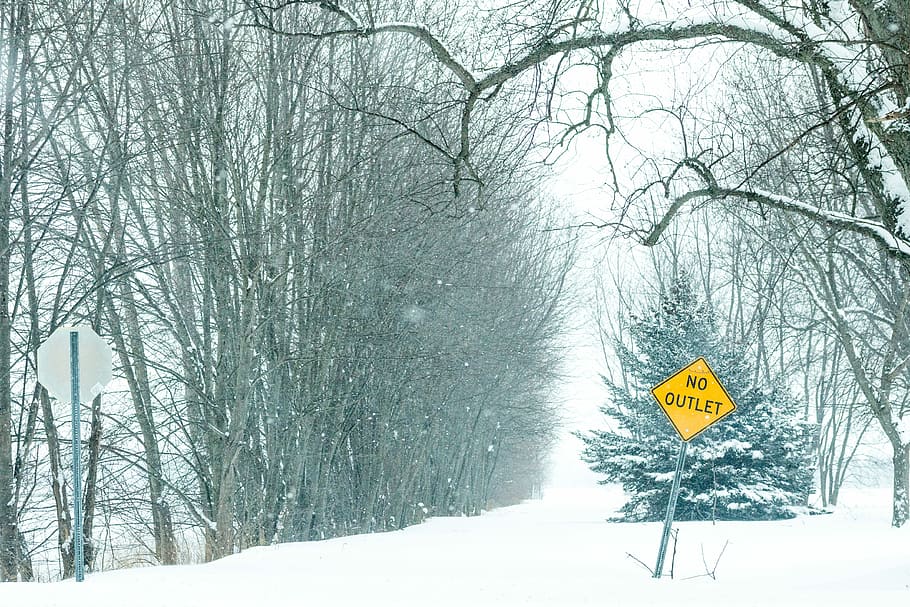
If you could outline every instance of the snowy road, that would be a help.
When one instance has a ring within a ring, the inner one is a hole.
[[[910,606],[910,530],[893,531],[882,518],[866,519],[855,514],[813,517],[775,523],[682,524],[675,579],[653,580],[642,566],[626,555],[630,552],[650,565],[655,557],[660,528],[657,524],[608,524],[604,519],[622,497],[615,488],[550,489],[544,499],[470,518],[438,519],[398,532],[255,549],[208,565],[137,569],[90,575],[84,584],[7,584],[0,586],[0,606],[72,605],[150,607],[257,605],[375,606],[584,605],[626,606],[649,605],[825,605]],[[730,541],[717,569],[717,580],[705,576],[683,579],[705,573],[701,548],[710,567],[726,542]]]

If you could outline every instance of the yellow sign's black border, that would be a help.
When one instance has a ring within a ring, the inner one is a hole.
[[[679,437],[684,442],[688,442],[695,438],[703,432],[715,424],[736,411],[737,407],[735,402],[729,394],[715,372],[702,355],[689,363],[681,367],[670,375],[660,383],[652,387],[649,392]],[[717,418],[709,424],[691,436],[687,439],[683,438],[682,434],[668,414],[655,393],[655,391],[676,376],[699,361],[703,363],[728,399],[732,405],[732,409]]]

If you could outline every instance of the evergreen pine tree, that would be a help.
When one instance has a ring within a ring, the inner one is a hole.
[[[621,482],[630,499],[621,510],[621,521],[658,521],[664,518],[681,441],[649,392],[650,388],[703,355],[737,405],[737,411],[693,438],[689,446],[675,515],[676,520],[768,520],[794,517],[791,506],[805,504],[813,483],[813,425],[799,419],[800,403],[781,385],[762,387],[752,385],[745,353],[721,339],[709,306],[698,301],[686,277],[678,279],[646,314],[631,319],[632,348],[616,344],[619,360],[630,380],[628,388],[605,380],[612,399],[601,410],[617,424],[615,430],[596,431],[580,436],[586,445],[582,456],[594,471],[607,476],[601,483]]]

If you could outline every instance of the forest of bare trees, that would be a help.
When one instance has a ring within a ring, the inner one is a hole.
[[[35,350],[58,325],[87,323],[113,344],[120,381],[86,410],[85,554],[95,566],[217,558],[249,546],[401,527],[433,514],[468,514],[529,495],[538,479],[555,418],[545,392],[556,366],[565,277],[574,255],[563,222],[550,217],[533,160],[559,154],[577,137],[597,133],[603,146],[604,214],[592,227],[654,247],[654,290],[684,265],[716,308],[725,335],[748,351],[756,380],[779,380],[799,390],[806,418],[818,423],[817,463],[822,500],[833,505],[862,435],[873,425],[890,448],[893,526],[910,520],[910,104],[910,8],[906,0],[803,2],[720,0],[608,3],[601,0],[438,1],[256,0],[3,0],[0,9],[0,578],[25,579],[71,574],[73,557],[66,463],[70,449],[65,411],[35,383]],[[714,75],[691,92],[681,76],[672,93],[644,81],[643,55]]]
[[[729,210],[736,219],[769,221],[758,230],[807,299],[812,327],[822,327],[862,404],[889,443],[892,469],[892,524],[898,528],[910,520],[910,410],[906,397],[910,371],[910,328],[906,316],[910,292],[910,110],[910,8],[906,0],[789,3],[772,0],[719,0],[646,2],[586,0],[449,3],[435,16],[339,1],[289,0],[275,4],[251,1],[235,15],[242,23],[283,37],[321,39],[405,40],[419,43],[426,58],[448,77],[456,102],[448,113],[458,124],[459,137],[430,137],[429,147],[448,146],[451,172],[456,184],[484,178],[474,163],[476,142],[505,97],[527,104],[520,118],[525,124],[546,124],[545,146],[556,151],[586,130],[599,133],[605,145],[603,164],[614,200],[605,199],[602,227],[650,246],[659,245],[677,218],[702,204]],[[717,82],[701,83],[713,95],[698,107],[663,97],[661,87],[637,80],[648,72],[636,53],[664,53],[665,63],[685,73],[707,72],[737,56],[743,65],[747,91],[740,95]],[[645,122],[663,145],[649,147],[634,164],[615,150],[631,141],[635,125]],[[323,28],[290,27],[280,20],[300,14],[322,14],[331,20]],[[675,125],[645,120],[655,111],[674,116]],[[624,104],[630,90],[640,103]],[[448,31],[444,24],[461,24],[462,30]],[[699,55],[698,50],[715,48],[717,53]]]
[[[18,1],[1,4],[0,287],[0,577],[8,581],[73,575],[69,404],[52,401],[36,381],[35,349],[59,325],[88,324],[113,345],[117,382],[85,410],[85,558],[90,568],[219,558],[250,546],[401,528],[433,515],[468,515],[529,496],[539,481],[554,419],[546,390],[557,368],[554,346],[564,308],[559,305],[572,252],[565,235],[544,231],[548,215],[524,156],[528,134],[500,127],[492,117],[475,139],[471,165],[484,169],[485,182],[453,182],[450,160],[421,134],[458,131],[439,108],[452,102],[444,82],[414,44],[363,44],[358,40],[276,36],[263,29],[235,27],[223,2]],[[277,22],[289,28],[315,28],[331,16],[284,16]]]

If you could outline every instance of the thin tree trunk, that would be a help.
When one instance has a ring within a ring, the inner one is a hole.
[[[95,515],[97,480],[97,474],[99,461],[101,437],[101,405],[102,397],[100,394],[92,400],[91,411],[92,412],[90,433],[88,443],[88,461],[86,467],[86,474],[83,504],[83,556],[86,569],[92,570],[95,556],[94,545],[92,537]]]
[[[74,573],[74,558],[72,542],[72,520],[68,503],[65,485],[62,474],[65,468],[62,464],[58,436],[54,416],[49,397],[46,390],[42,388],[40,397],[41,401],[44,427],[48,448],[48,458],[51,471],[51,481],[54,498],[57,523],[57,531],[58,547],[62,561],[64,578],[72,577]]]

